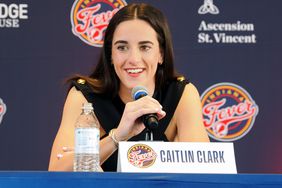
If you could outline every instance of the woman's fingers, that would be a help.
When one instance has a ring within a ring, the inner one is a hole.
[[[161,110],[157,112],[158,119],[163,119],[161,118],[165,117],[166,113],[165,111]]]
[[[127,103],[126,108],[127,108],[129,112],[137,112],[137,115],[141,115],[151,113],[156,113],[160,110],[162,110],[162,107],[157,100],[156,100],[151,97],[147,96],[135,101]]]
[[[159,119],[163,118],[164,117],[166,113],[162,110],[162,107],[159,102],[155,99],[149,96],[145,96],[135,101],[127,103],[124,112],[125,120],[131,121],[133,124],[133,121],[135,121],[140,117],[146,114],[157,114]]]
[[[67,146],[63,147],[62,146],[62,151],[65,152],[73,152],[74,150],[74,148],[70,147],[65,147]]]
[[[138,102],[144,105],[153,105],[157,107],[162,108],[161,104],[155,99],[149,96],[144,96],[146,97],[143,97],[139,99],[136,101],[134,102]]]
[[[57,158],[58,160],[62,158],[63,156],[64,158],[64,154],[69,153],[73,153],[74,151],[75,150],[71,147],[67,147],[66,146],[62,147],[62,153],[57,154]]]
[[[119,125],[116,131],[116,136],[122,140],[127,139],[128,139],[133,136],[138,134],[145,128],[144,124],[140,121],[140,117],[146,114],[157,114],[157,115],[159,119],[163,118],[166,114],[162,109],[162,107],[159,102],[155,99],[149,96],[145,96],[135,101],[129,102],[127,103],[125,107],[124,112]]]

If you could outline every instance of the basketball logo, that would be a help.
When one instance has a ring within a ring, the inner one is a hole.
[[[137,144],[133,146],[128,150],[128,155],[127,153],[129,163],[138,168],[147,168],[153,165],[156,159],[157,155],[155,151],[150,147],[144,144]]]
[[[231,83],[220,83],[214,85],[210,87],[203,93],[201,97],[203,109],[203,118],[204,124],[208,132],[209,136],[216,140],[223,141],[232,141],[237,140],[241,138],[247,134],[251,129],[254,123],[259,110],[255,102],[247,91],[241,87],[235,84]]]
[[[0,97],[0,124],[1,124],[3,117],[6,112],[6,106],[2,99]]]
[[[126,5],[126,2],[122,0],[76,0],[73,5],[71,12],[71,16],[72,32],[83,41],[91,46],[100,47],[103,45],[103,41],[104,33],[107,27],[110,20],[113,16],[118,10]]]

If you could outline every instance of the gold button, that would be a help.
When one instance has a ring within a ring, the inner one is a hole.
[[[85,84],[86,81],[83,79],[79,79],[78,78],[77,83],[81,84]]]
[[[185,77],[183,76],[179,76],[178,78],[177,76],[177,81],[180,81],[181,82],[185,80]]]

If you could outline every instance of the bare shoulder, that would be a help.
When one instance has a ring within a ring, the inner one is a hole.
[[[197,95],[195,96],[199,97],[199,94],[197,89],[194,84],[190,83],[186,85],[184,91],[183,95],[181,96],[188,96],[186,95],[190,96]]]
[[[194,84],[190,83],[186,85],[183,92],[179,103],[178,106],[181,105],[179,106],[185,105],[185,106],[187,105],[192,106],[190,105],[194,106],[195,104],[199,105],[200,99],[199,93],[197,89]]]
[[[68,125],[70,122],[75,121],[75,118],[77,118],[81,111],[82,104],[88,101],[86,99],[83,95],[82,92],[78,90],[74,87],[73,87],[69,90],[64,106],[62,121],[62,124],[60,125],[64,126]],[[71,124],[73,124],[72,122]]]
[[[81,91],[78,90],[74,87],[72,87],[69,91],[69,92],[66,99],[64,107],[64,112],[67,111],[72,111],[74,109],[78,109],[80,110],[83,103],[87,102],[86,98],[84,96]]]
[[[178,135],[179,141],[209,141],[208,137],[203,124],[202,115],[201,99],[200,98],[199,93],[196,87],[191,83],[190,83],[185,86],[185,87],[184,91],[177,107],[177,111],[176,112]]]
[[[66,103],[68,102],[73,103],[77,103],[86,102],[86,100],[81,91],[78,90],[73,86],[69,91],[67,96]]]
[[[183,92],[177,107],[176,109],[175,116],[179,118],[181,116],[186,116],[188,114],[192,114],[189,112],[194,111],[201,111],[201,105],[199,93],[197,89],[194,84],[190,83],[189,83],[187,84],[186,84]]]

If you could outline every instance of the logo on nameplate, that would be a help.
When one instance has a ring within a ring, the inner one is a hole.
[[[142,144],[136,144],[129,148],[127,155],[129,163],[138,168],[147,168],[153,165],[156,159],[157,155],[155,151],[150,147],[148,145]]]
[[[232,141],[237,140],[241,138],[247,134],[251,129],[254,123],[259,110],[258,106],[247,91],[240,86],[232,83],[220,83],[214,85],[210,87],[203,93],[201,97],[203,109],[203,118],[204,124],[208,132],[209,136],[216,140],[223,141]]]
[[[101,47],[103,44],[104,33],[107,27],[110,20],[116,12],[127,4],[124,0],[76,0],[72,6],[71,15],[72,32],[84,42],[92,46]]]
[[[0,97],[0,124],[1,124],[3,117],[6,112],[6,106],[2,99]]]

